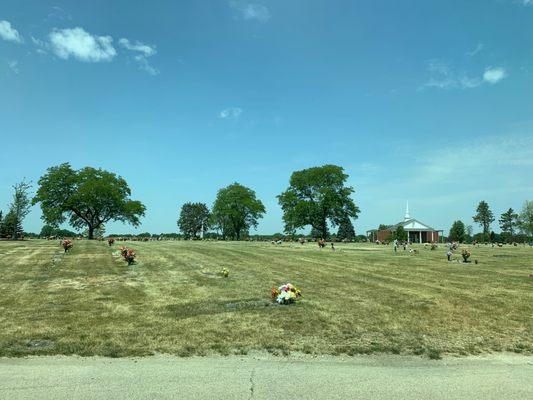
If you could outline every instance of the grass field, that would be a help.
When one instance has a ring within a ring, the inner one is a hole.
[[[298,352],[325,354],[391,353],[425,355],[435,359],[444,354],[461,355],[501,351],[533,354],[533,280],[527,275],[533,272],[533,247],[471,247],[472,255],[480,264],[447,263],[443,244],[435,252],[420,246],[418,256],[402,251],[395,255],[391,247],[371,244],[338,244],[338,251],[319,250],[316,245],[220,242],[128,242],[138,253],[136,264],[130,267],[116,255],[117,245],[110,249],[105,242],[76,241],[73,249],[65,256],[57,241],[0,242],[0,356],[18,356],[32,354],[65,354],[123,356],[168,353],[182,355],[219,353],[224,354],[244,354],[251,350],[266,350],[279,354]],[[303,300],[292,306],[275,306],[270,302],[270,288],[290,281],[302,288]],[[224,266],[230,269],[230,277],[224,280],[219,273]]]

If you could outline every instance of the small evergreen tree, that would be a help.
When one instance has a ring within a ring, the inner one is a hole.
[[[353,225],[350,219],[346,219],[342,221],[341,221],[339,225],[338,233],[337,234],[337,238],[338,240],[342,240],[346,239],[348,241],[353,241],[355,237],[355,230]]]
[[[489,238],[490,230],[490,224],[494,221],[494,217],[492,212],[489,207],[489,206],[485,201],[481,201],[478,205],[476,210],[477,214],[472,219],[479,224],[483,229],[483,233],[485,238]]]
[[[519,215],[510,207],[506,212],[502,214],[499,220],[499,224],[502,232],[508,234],[511,239],[515,233],[515,229],[518,223],[518,219]]]
[[[0,229],[0,237],[7,238],[15,239],[20,238],[23,234],[23,230],[22,225],[17,217],[15,212],[11,209],[6,215],[2,222]]]
[[[392,235],[392,238],[397,240],[400,241],[407,241],[408,239],[408,235],[403,226],[399,225],[395,230]]]

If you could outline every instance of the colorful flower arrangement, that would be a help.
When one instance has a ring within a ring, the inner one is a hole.
[[[132,249],[121,246],[119,249],[120,252],[125,261],[129,264],[127,265],[131,265],[134,263],[136,255],[135,251]]]
[[[109,238],[108,239],[108,245],[111,246],[114,244],[115,240],[115,239],[111,237]]]
[[[73,242],[70,240],[66,239],[62,241],[61,244],[64,249],[65,253],[73,247]]]
[[[468,259],[471,255],[471,254],[467,249],[463,249],[461,253],[462,259],[463,257],[463,262],[467,263],[468,261],[469,263]]]
[[[229,275],[229,270],[227,268],[223,268],[221,272],[222,276],[225,278],[227,278]]]
[[[288,284],[283,285],[278,288],[271,288],[271,299],[279,304],[289,304],[294,303],[297,299],[301,297],[301,290],[297,288],[290,283],[286,283]]]

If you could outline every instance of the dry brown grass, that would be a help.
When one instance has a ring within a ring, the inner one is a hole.
[[[73,249],[65,256],[56,241],[28,241],[24,242],[0,242],[0,356],[36,354],[67,354],[121,356],[169,353],[182,355],[218,353],[245,353],[253,349],[284,353],[295,351],[326,354],[351,354],[380,352],[439,356],[443,353],[462,355],[498,351],[533,353],[533,280],[527,276],[533,272],[533,247],[470,248],[478,264],[447,263],[443,245],[435,252],[420,246],[418,256],[401,251],[395,255],[390,247],[367,244],[337,245],[338,251],[320,250],[313,244],[285,244],[276,247],[268,243],[179,242],[128,243],[138,251],[137,263],[131,267],[113,254],[118,246],[110,248],[103,242],[76,241]],[[290,281],[303,289],[303,301],[293,306],[273,306],[270,302],[270,288]],[[224,266],[230,269],[230,277],[224,280],[219,273]]]

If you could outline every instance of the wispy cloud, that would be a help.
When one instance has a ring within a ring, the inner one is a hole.
[[[5,20],[0,20],[0,36],[3,40],[10,41],[16,43],[22,43],[22,37],[16,29],[12,27],[11,23]]]
[[[428,67],[429,79],[418,89],[435,88],[448,90],[453,89],[470,89],[478,87],[485,83],[496,84],[507,76],[506,71],[502,68],[496,68],[488,67],[482,77],[473,76],[469,76],[465,73],[461,73],[457,72],[444,62],[436,60],[430,60],[428,63]]]
[[[19,70],[18,65],[19,65],[18,61],[14,60],[8,62],[8,66],[11,72],[14,74],[18,75],[20,71]]]
[[[484,44],[483,43],[479,43],[473,50],[467,52],[467,55],[471,57],[475,56],[477,54],[483,50],[484,46]]]
[[[529,135],[504,135],[502,136],[489,136],[472,140],[468,140],[459,147],[453,146],[442,148],[427,155],[420,160],[420,164],[424,165],[418,177],[418,182],[447,182],[454,183],[468,170],[469,181],[486,181],[484,178],[493,179],[497,176],[503,178],[511,171],[528,171],[533,169],[533,137]]]
[[[490,67],[485,70],[483,77],[483,80],[491,84],[495,84],[499,82],[503,79],[507,77],[507,74],[504,68],[494,68]]]
[[[224,119],[238,119],[242,113],[242,109],[238,107],[231,107],[223,110],[218,113],[218,117]]]
[[[264,5],[259,3],[255,3],[244,1],[230,1],[229,4],[232,8],[238,12],[240,17],[245,20],[256,20],[262,22],[266,22],[271,18],[271,14],[268,8]]]
[[[155,46],[148,45],[137,41],[134,44],[125,38],[121,38],[118,43],[126,49],[135,53],[134,59],[138,64],[140,69],[154,76],[159,74],[159,70],[154,67],[149,63],[148,58],[156,54],[157,52]]]
[[[58,20],[63,21],[68,20],[72,20],[72,16],[62,8],[58,6],[53,6],[51,10],[45,19],[45,21],[48,20],[48,21],[53,20]]]
[[[111,61],[116,55],[116,51],[112,44],[113,40],[111,36],[98,36],[90,34],[80,27],[70,29],[64,29],[60,30],[56,29],[49,34],[49,38],[52,51],[59,57],[63,59],[68,59],[72,57],[84,62],[94,62]]]
[[[432,60],[428,62],[428,71],[430,76],[426,83],[421,86],[420,89],[428,88],[451,89],[468,89],[477,87],[482,84],[482,80],[474,77],[470,77],[465,74],[455,72],[448,64],[437,60]]]

